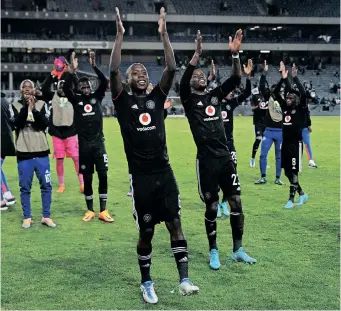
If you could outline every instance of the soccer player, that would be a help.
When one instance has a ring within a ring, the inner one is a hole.
[[[13,128],[10,119],[10,109],[9,111],[10,106],[9,102],[5,98],[5,94],[1,92],[1,205],[0,210],[7,210],[9,206],[13,206],[16,202],[16,200],[12,194],[9,188],[7,181],[6,176],[3,170],[3,164],[6,157],[11,156],[15,156],[15,148],[13,138],[13,133],[12,135]]]
[[[22,227],[27,228],[31,227],[32,222],[31,217],[31,190],[34,173],[35,172],[40,184],[42,203],[43,216],[40,222],[49,227],[56,227],[56,225],[50,217],[50,210],[52,195],[49,155],[50,151],[46,135],[46,130],[48,125],[49,111],[47,104],[36,99],[34,95],[35,91],[34,83],[30,80],[23,80],[20,86],[22,97],[19,101],[10,105],[11,121],[14,126],[16,134],[16,148],[21,202],[24,216]]]
[[[89,63],[93,68],[98,77],[100,84],[96,91],[92,90],[91,84],[88,78],[84,77],[78,80],[78,87],[81,93],[76,93],[72,91],[73,74],[69,72],[65,72],[61,79],[65,81],[63,88],[64,93],[73,106],[74,110],[74,117],[79,145],[79,173],[83,175],[84,183],[84,192],[87,209],[83,221],[88,222],[96,217],[93,206],[93,190],[92,186],[94,170],[94,165],[96,167],[99,183],[98,191],[99,195],[100,211],[98,219],[111,224],[114,220],[110,215],[106,207],[108,186],[107,176],[108,166],[108,158],[105,147],[103,129],[103,120],[101,104],[104,97],[108,84],[107,79],[96,65],[94,52],[90,52]],[[72,57],[72,63],[77,66],[78,62],[73,52]]]
[[[168,115],[168,110],[172,105],[172,100],[167,98],[164,104],[164,119],[166,119]],[[131,173],[129,172],[130,187],[128,192],[127,195],[128,197],[132,197],[133,193],[131,182]],[[153,87],[152,83],[149,83],[146,93],[148,94],[152,91]]]
[[[297,67],[293,63],[292,72],[293,80],[297,86],[299,91],[292,89],[288,77],[288,73],[283,62],[280,62],[280,69],[282,78],[274,90],[274,94],[275,98],[281,106],[283,117],[283,141],[281,151],[281,159],[282,167],[290,183],[290,193],[288,201],[284,207],[288,209],[294,207],[294,199],[296,191],[299,193],[299,199],[296,205],[302,206],[307,201],[308,197],[304,192],[299,183],[298,178],[298,174],[301,170],[302,162],[301,163],[303,149],[302,146],[302,130],[307,107],[306,106],[307,103],[305,91],[297,76]],[[280,90],[283,83],[285,83],[287,92],[286,92],[284,100],[280,94]]]
[[[164,221],[170,234],[171,246],[177,266],[180,280],[179,291],[182,295],[190,295],[198,292],[199,288],[188,279],[188,257],[187,244],[181,227],[180,214],[180,200],[178,187],[170,164],[167,150],[164,117],[164,104],[172,84],[176,69],[176,65],[174,55],[166,29],[165,14],[164,7],[160,11],[159,26],[158,30],[161,36],[164,48],[166,66],[163,72],[161,80],[149,94],[146,92],[149,80],[147,70],[142,64],[136,63],[131,65],[126,72],[127,83],[130,87],[129,93],[123,88],[119,68],[121,60],[121,47],[125,30],[121,21],[118,8],[116,8],[116,27],[117,31],[116,40],[112,51],[110,65],[110,82],[113,101],[117,112],[117,116],[120,127],[129,168],[132,175],[133,201],[133,213],[139,232],[139,238],[137,246],[138,261],[141,274],[141,289],[144,299],[147,303],[156,304],[158,300],[150,274],[150,270],[152,255],[152,241],[155,225]]]
[[[232,75],[220,86],[208,92],[206,88],[207,84],[204,73],[196,68],[202,52],[202,38],[199,30],[197,34],[196,50],[182,77],[180,84],[180,95],[197,149],[197,159],[196,163],[199,193],[206,206],[205,219],[205,224],[210,253],[210,267],[215,270],[220,268],[219,254],[216,240],[217,234],[217,226],[216,222],[217,208],[219,202],[218,187],[222,190],[231,208],[230,222],[232,229],[233,247],[232,260],[241,261],[252,264],[257,260],[248,256],[242,247],[242,239],[244,224],[244,218],[240,196],[240,187],[239,178],[230,152],[227,146],[227,141],[221,114],[221,107],[219,102],[227,96],[234,88],[240,84],[241,76],[241,71],[239,57],[239,50],[242,38],[242,30],[237,30],[234,40],[229,37],[229,44],[232,54]]]
[[[312,131],[310,113],[308,105],[306,105],[306,112],[304,120],[304,126],[302,132],[303,144],[304,142],[306,152],[309,162],[309,168],[317,168],[317,166],[313,159],[312,147],[311,146],[310,134]]]
[[[252,60],[249,58],[247,66],[244,66],[244,73],[246,76],[246,84],[245,89],[242,94],[237,97],[233,97],[233,93],[231,92],[220,102],[221,106],[221,113],[224,125],[225,132],[227,140],[227,146],[231,154],[233,160],[237,170],[237,156],[236,149],[234,144],[233,129],[234,116],[233,115],[234,109],[245,101],[251,94],[251,73],[253,66]],[[229,213],[227,205],[227,198],[224,196],[222,201],[218,206],[218,210],[217,217],[221,218],[221,208],[225,216],[229,216]],[[214,68],[213,67],[211,71],[214,72]]]
[[[82,174],[79,174],[79,160],[78,139],[74,122],[74,110],[72,105],[65,96],[63,89],[63,85],[64,81],[60,80],[59,74],[60,70],[56,65],[52,72],[46,78],[41,87],[42,97],[45,102],[49,103],[50,113],[50,120],[48,130],[49,133],[52,137],[54,151],[53,155],[56,160],[56,170],[58,178],[59,186],[57,193],[62,193],[65,191],[64,174],[64,157],[72,157],[80,185],[80,192],[84,193],[84,183]],[[51,91],[51,85],[55,84],[57,91]],[[77,68],[74,66],[78,64],[73,64],[72,69],[73,73]],[[74,76],[75,85],[78,77]],[[68,66],[64,57],[63,58],[65,61],[64,65]],[[63,71],[66,68],[62,67]]]
[[[266,75],[268,70],[268,66],[265,60],[264,65],[264,71],[261,77],[259,87],[260,92],[264,99],[264,107],[266,107],[264,120],[265,128],[261,145],[260,166],[261,178],[256,181],[255,180],[255,184],[265,184],[267,181],[266,177],[267,161],[267,157],[270,149],[273,143],[275,147],[276,167],[276,173],[275,184],[280,185],[284,185],[280,179],[281,175],[281,154],[282,132],[282,115],[281,111],[280,106],[272,101],[270,106],[269,101],[271,94],[271,90],[268,88],[266,88],[267,81],[266,80]]]
[[[254,88],[252,91],[251,105],[253,112],[253,120],[255,135],[255,140],[252,149],[252,155],[250,161],[250,167],[255,167],[255,158],[265,130],[265,115],[268,108],[267,102],[264,97],[264,93],[263,95],[258,88]],[[268,68],[265,60],[265,65],[264,72]],[[263,74],[261,78],[262,80]]]

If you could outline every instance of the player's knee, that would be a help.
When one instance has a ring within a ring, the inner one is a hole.
[[[213,202],[208,204],[206,204],[206,208],[205,217],[210,220],[211,220],[215,219],[218,211],[218,201]]]
[[[220,190],[220,189],[218,186],[214,191],[208,192],[205,193],[200,195],[200,196],[202,200],[205,204],[206,205],[206,209],[215,208],[210,206],[217,205],[219,200],[219,196],[218,194]]]
[[[88,187],[92,185],[92,174],[83,174],[84,184],[85,187]]]
[[[242,207],[240,195],[232,195],[227,197],[227,200],[229,204],[231,209],[231,213],[242,213]]]
[[[292,176],[292,182],[293,184],[297,184],[298,182],[298,175],[293,173]]]
[[[154,229],[152,228],[145,228],[147,229],[140,230],[140,234],[138,243],[139,247],[145,247],[145,248],[150,246],[153,238],[154,233]]]
[[[171,241],[184,240],[184,235],[182,230],[181,223],[180,219],[174,219],[174,220],[170,222],[166,222],[166,226],[169,231],[171,239]]]
[[[105,193],[100,191],[107,191],[108,186],[107,179],[107,171],[99,171],[98,174],[100,193]]]
[[[107,180],[107,171],[101,170],[102,171],[98,171],[98,175],[99,181],[102,181]]]
[[[285,171],[285,175],[290,181],[292,178],[292,172],[286,169],[285,169],[284,173]]]

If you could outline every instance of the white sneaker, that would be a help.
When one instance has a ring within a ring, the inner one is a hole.
[[[309,168],[317,168],[317,166],[315,162],[313,161],[315,160],[309,160]]]
[[[13,197],[9,198],[5,198],[6,204],[7,207],[11,207],[12,206],[16,203],[16,199]]]
[[[256,159],[252,158],[250,160],[250,166],[251,168],[255,167],[255,160]]]
[[[199,292],[199,287],[195,286],[189,279],[183,279],[180,285],[179,286],[179,293],[182,295],[190,295],[195,294]]]
[[[158,302],[158,298],[155,292],[153,284],[153,281],[148,281],[141,284],[140,288],[142,292],[144,301],[151,304],[155,304]]]
[[[1,203],[0,211],[3,211],[8,210],[8,207],[5,200],[2,200]]]

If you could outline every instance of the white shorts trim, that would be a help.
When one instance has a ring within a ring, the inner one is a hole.
[[[138,216],[137,211],[135,207],[134,192],[135,194],[133,187],[133,179],[131,174],[130,177],[130,183],[133,195],[132,196],[132,203],[133,215],[135,219],[136,227],[139,230],[140,229],[138,220]]]
[[[201,199],[204,200],[204,196],[202,192],[200,181],[200,174],[199,163],[199,159],[197,159],[196,162],[196,171],[197,175],[198,187],[198,191]]]

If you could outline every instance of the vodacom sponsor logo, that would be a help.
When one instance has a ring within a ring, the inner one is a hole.
[[[141,132],[146,131],[155,130],[156,128],[156,126],[146,126],[149,125],[151,122],[151,117],[149,113],[144,113],[139,116],[139,122],[145,127],[139,128],[137,128],[137,131]]]
[[[206,107],[205,111],[207,115],[211,117],[212,116],[214,116],[216,111],[215,112],[215,107],[214,107],[210,105],[211,106]]]
[[[139,118],[140,123],[145,126],[150,124],[151,120],[151,117],[149,113],[144,113],[140,115]]]

